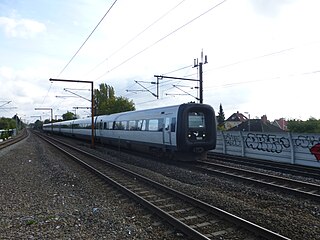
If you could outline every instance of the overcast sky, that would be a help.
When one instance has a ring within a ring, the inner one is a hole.
[[[150,83],[156,81],[155,75],[198,79],[197,68],[192,66],[195,58],[201,63],[201,52],[208,57],[208,63],[203,65],[204,103],[212,105],[217,113],[221,102],[227,119],[234,112],[246,112],[252,119],[266,114],[269,120],[282,118],[306,120],[310,117],[320,118],[320,112],[317,106],[319,101],[320,57],[320,0],[200,0],[117,0],[67,0],[0,0],[0,116],[11,117],[15,114],[32,123],[41,116],[43,120],[50,117],[50,111],[33,109],[38,108],[53,108],[53,114],[58,116],[77,107],[89,107],[90,85],[58,82],[50,83],[49,78],[94,81],[94,87],[98,88],[102,82],[114,87],[117,96],[127,97],[135,103],[137,109],[143,109],[195,101],[199,95],[197,91],[197,82],[162,79],[159,85],[159,100],[150,93],[156,94],[156,86]],[[78,109],[76,113],[83,117],[89,115],[89,110]]]

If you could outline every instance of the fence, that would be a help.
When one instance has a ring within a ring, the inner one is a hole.
[[[262,159],[281,162],[316,167],[320,167],[320,134],[303,134],[281,133],[270,133],[248,132],[218,131],[217,138],[217,148],[213,151],[226,154]]]

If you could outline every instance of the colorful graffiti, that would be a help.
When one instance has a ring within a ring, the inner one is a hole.
[[[319,160],[320,162],[320,137],[310,136],[298,136],[298,138],[294,140],[295,146],[297,147],[306,148],[314,155],[318,162]]]
[[[290,142],[288,138],[284,137],[278,137],[274,135],[268,134],[260,134],[248,133],[246,138],[245,139],[245,143],[247,148],[250,148],[255,150],[264,151],[275,153],[281,153],[285,148],[289,148],[290,146]]]
[[[316,157],[317,161],[320,161],[320,143],[317,143],[317,144],[310,148],[310,152]]]

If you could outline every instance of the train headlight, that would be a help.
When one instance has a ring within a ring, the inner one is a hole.
[[[207,134],[203,133],[203,137],[207,136],[205,135]]]
[[[191,134],[188,134],[188,138],[191,138]]]

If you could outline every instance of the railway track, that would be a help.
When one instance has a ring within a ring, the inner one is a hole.
[[[221,164],[203,161],[200,161],[196,164],[192,164],[189,168],[193,170],[197,170],[209,174],[218,174],[225,177],[229,177],[255,184],[261,185],[265,187],[271,188],[279,191],[297,195],[298,196],[318,201],[320,201],[320,185],[302,181],[295,180],[263,173],[243,169],[236,167],[229,166]]]
[[[320,179],[320,169],[315,168],[306,166],[287,164],[285,163],[269,161],[251,158],[246,158],[238,156],[233,156],[216,153],[212,152],[208,154],[208,159],[211,161],[226,162],[234,164],[239,164],[252,167],[280,172],[282,173],[291,174],[299,176],[317,179]]]
[[[169,223],[175,228],[182,232],[190,239],[216,239],[222,237],[228,239],[289,239],[255,224],[206,203],[198,200],[178,191],[158,183],[143,176],[110,162],[69,145],[53,139],[49,139],[40,136],[45,140],[81,164],[90,171],[99,176],[116,187],[121,191]]]
[[[28,136],[29,133],[28,132],[26,129],[23,129],[21,133],[17,136],[9,139],[0,143],[0,150],[10,146],[24,139]]]

